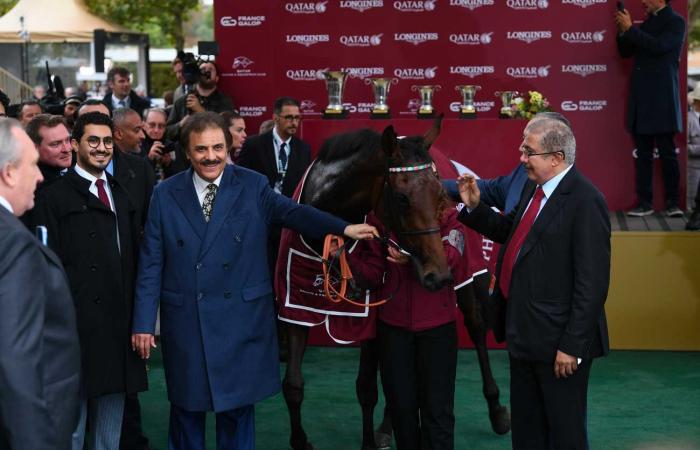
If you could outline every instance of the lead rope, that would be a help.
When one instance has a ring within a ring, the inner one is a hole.
[[[353,278],[347,259],[345,249],[345,243],[343,237],[329,234],[325,236],[322,258],[324,281],[323,285],[325,298],[334,303],[339,303],[343,301],[359,307],[377,307],[387,302],[389,298],[370,303],[360,303],[346,297],[347,285],[349,280]],[[330,273],[332,264],[337,259],[340,266],[340,290],[337,290],[331,283]],[[331,254],[331,246],[335,240],[338,246],[338,256]]]

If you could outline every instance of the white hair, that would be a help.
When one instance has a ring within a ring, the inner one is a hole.
[[[17,120],[10,118],[0,118],[0,171],[8,164],[16,164],[21,158],[20,144],[14,135],[12,130],[16,128],[22,129],[21,125]]]

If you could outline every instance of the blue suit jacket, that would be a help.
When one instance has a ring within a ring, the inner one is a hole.
[[[481,179],[477,180],[477,184],[481,193],[481,201],[491,207],[495,207],[507,214],[511,212],[517,206],[524,186],[527,180],[527,173],[523,165],[519,164],[509,175],[497,177],[492,179]],[[443,185],[449,196],[454,200],[460,202],[461,200],[457,189],[455,180],[444,180]]]
[[[342,234],[347,223],[328,214],[295,202],[274,192],[263,175],[237,166],[227,166],[218,189],[210,222],[205,222],[192,179],[192,169],[169,178],[155,189],[149,212],[139,265],[133,327],[133,333],[154,333],[158,304],[161,308],[161,339],[168,394],[171,402],[189,411],[224,411],[255,403],[278,392],[280,388],[278,354],[272,284],[269,276],[267,256],[268,231],[272,225],[285,226],[315,238],[322,238],[326,233]]]
[[[622,57],[634,57],[634,66],[632,74],[628,104],[627,125],[631,132],[637,134],[656,134],[677,132],[682,130],[678,72],[680,54],[685,36],[685,20],[668,5],[655,15],[651,15],[638,27],[634,26],[617,38],[618,51]]]

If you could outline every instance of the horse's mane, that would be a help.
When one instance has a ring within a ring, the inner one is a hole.
[[[325,140],[318,153],[317,160],[327,162],[341,160],[351,156],[356,157],[361,159],[365,159],[382,151],[381,146],[381,135],[375,131],[370,129],[360,129],[362,130],[353,131],[336,135]],[[424,145],[422,136],[410,136],[402,139],[400,147],[403,160],[411,162],[423,162],[432,161],[427,149]]]
[[[317,160],[327,162],[344,159],[350,156],[355,156],[363,159],[381,151],[381,142],[380,135],[376,132],[370,129],[362,129],[356,131],[348,132],[333,136],[325,140],[321,147],[317,156]]]

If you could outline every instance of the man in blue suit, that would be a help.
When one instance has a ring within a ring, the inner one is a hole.
[[[165,180],[155,189],[149,212],[139,265],[132,343],[143,358],[149,357],[151,347],[155,347],[154,334],[157,308],[161,307],[161,335],[166,382],[171,405],[169,439],[169,449],[204,449],[204,420],[206,411],[215,411],[217,419],[217,449],[255,449],[254,404],[278,392],[280,387],[275,319],[267,257],[268,232],[272,226],[285,226],[315,238],[321,238],[329,233],[360,239],[371,238],[377,230],[366,224],[353,225],[310,207],[298,204],[272,190],[266,177],[250,170],[225,164],[230,143],[224,119],[212,112],[195,113],[183,127],[180,139],[193,168]]]
[[[633,26],[629,12],[624,10],[616,12],[615,19],[618,28],[617,43],[618,51],[623,58],[634,57],[634,67],[632,72],[628,105],[627,126],[633,137],[637,152],[635,164],[638,206],[627,213],[631,216],[645,216],[653,213],[652,198],[653,150],[656,144],[661,161],[666,199],[666,216],[682,216],[683,212],[679,208],[679,189],[680,169],[675,151],[674,134],[682,130],[678,72],[680,55],[685,35],[685,20],[672,10],[667,0],[640,0],[649,15],[640,26]]]

